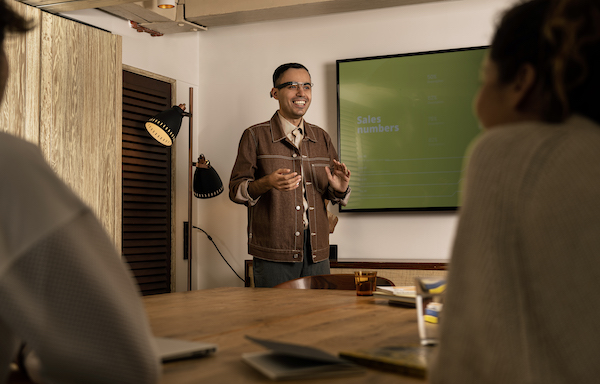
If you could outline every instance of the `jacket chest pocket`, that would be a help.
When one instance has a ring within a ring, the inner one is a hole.
[[[310,166],[310,170],[312,178],[312,182],[315,188],[318,193],[323,194],[327,190],[328,186],[328,180],[325,168],[330,166],[329,165],[328,159],[319,159],[318,161],[312,162]]]
[[[299,172],[299,158],[295,158],[291,156],[287,155],[261,155],[257,156],[258,164],[256,177],[257,179],[263,176],[268,175],[280,168],[286,168],[291,170],[291,172]]]

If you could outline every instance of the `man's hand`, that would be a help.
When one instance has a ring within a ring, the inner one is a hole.
[[[290,169],[278,169],[272,173],[248,184],[248,192],[253,199],[257,198],[261,195],[273,188],[282,191],[291,191],[299,187],[301,180],[301,176],[296,172],[290,172]]]
[[[330,186],[338,193],[343,193],[347,190],[350,178],[350,170],[346,167],[344,163],[340,163],[338,160],[333,160],[334,165],[331,171],[329,166],[325,168]]]
[[[268,180],[269,185],[274,188],[280,191],[290,191],[295,189],[299,187],[301,180],[301,176],[296,172],[290,172],[290,169],[279,169],[274,172],[266,176]]]

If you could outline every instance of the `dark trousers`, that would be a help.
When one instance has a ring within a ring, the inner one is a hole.
[[[304,230],[304,245],[303,249],[304,255],[302,262],[277,262],[260,259],[253,257],[253,269],[254,283],[255,287],[273,287],[281,283],[300,277],[326,274],[330,274],[330,265],[328,259],[317,263],[313,262],[312,257],[312,251],[309,238],[309,230]]]

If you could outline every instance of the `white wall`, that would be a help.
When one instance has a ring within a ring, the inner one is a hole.
[[[341,59],[475,46],[488,44],[498,12],[515,0],[458,0],[273,22],[214,28],[202,33],[152,37],[127,28],[126,22],[115,19],[109,22],[105,14],[98,15],[98,21],[86,14],[87,22],[123,35],[123,63],[181,80],[177,94],[185,103],[188,85],[198,86],[195,95],[195,154],[204,153],[218,171],[226,187],[235,158],[239,139],[243,130],[253,124],[269,119],[277,107],[277,102],[269,98],[272,71],[280,64],[286,62],[301,62],[309,68],[315,85],[311,107],[305,119],[326,129],[337,143],[335,60]],[[360,259],[383,260],[448,260],[456,222],[456,213],[350,213],[338,213],[340,220],[330,243],[339,245],[339,260]],[[230,202],[226,192],[216,198],[205,200],[194,199],[195,216],[194,224],[206,230],[238,273],[243,276],[244,259],[249,259],[246,243],[246,207]],[[205,288],[242,284],[221,259],[214,247],[201,232],[196,231],[194,237],[196,263],[194,288]],[[179,151],[177,180],[177,223],[185,220],[187,201],[186,169],[187,151]],[[185,263],[178,262],[177,290],[185,290]],[[178,261],[182,235],[178,226]],[[68,16],[82,18],[82,11]]]

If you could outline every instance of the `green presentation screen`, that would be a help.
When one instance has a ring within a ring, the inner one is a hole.
[[[341,211],[418,210],[454,210],[459,206],[459,195],[465,152],[469,144],[481,130],[472,108],[473,100],[479,86],[479,69],[488,47],[469,48],[379,57],[336,60],[338,93],[338,144],[340,158],[352,171],[350,183],[352,192],[348,205]]]

